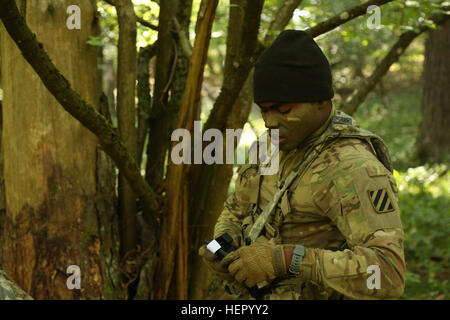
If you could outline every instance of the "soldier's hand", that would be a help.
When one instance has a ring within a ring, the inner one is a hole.
[[[285,259],[284,251],[282,246],[274,245],[270,243],[260,243],[256,242],[251,245],[242,247],[226,256],[223,260],[223,264],[229,264],[228,269],[230,272],[238,282],[243,283],[250,288],[264,281],[270,281],[276,278],[287,274],[287,269]]]
[[[207,267],[217,274],[218,277],[223,280],[233,281],[234,280],[233,276],[229,273],[228,268],[228,264],[225,264],[223,259],[222,261],[218,259],[215,255],[206,248],[206,245],[204,245],[199,249],[198,253],[202,258]]]

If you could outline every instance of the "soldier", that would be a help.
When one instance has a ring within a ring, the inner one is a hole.
[[[256,62],[254,76],[254,100],[260,107],[267,129],[279,129],[279,140],[280,164],[278,173],[272,176],[259,174],[258,165],[245,165],[239,168],[235,192],[228,198],[214,229],[215,238],[227,232],[233,239],[233,244],[237,249],[220,261],[203,246],[199,251],[205,262],[225,283],[228,290],[245,298],[249,297],[249,287],[253,298],[260,299],[388,299],[401,297],[404,289],[406,271],[403,248],[403,234],[398,203],[398,194],[388,150],[383,141],[374,134],[360,128],[351,117],[335,109],[331,102],[333,95],[331,72],[327,59],[312,37],[302,31],[288,30],[281,33]],[[375,284],[370,282],[368,270],[374,270]]]
[[[16,284],[11,280],[8,277],[4,271],[0,270],[0,300],[32,300],[32,298]]]

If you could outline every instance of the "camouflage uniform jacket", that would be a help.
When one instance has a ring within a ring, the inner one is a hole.
[[[288,189],[265,225],[258,241],[271,241],[276,244],[303,244],[306,248],[300,275],[276,279],[270,284],[270,291],[263,299],[393,299],[402,295],[405,281],[405,265],[403,247],[403,233],[400,216],[396,183],[391,173],[386,167],[390,167],[390,158],[384,143],[376,136],[359,128],[352,118],[333,109],[328,120],[302,147],[280,155],[280,164],[278,174],[261,176],[256,165],[245,165],[239,168],[235,192],[228,198],[215,226],[215,238],[227,230],[242,246],[248,231],[266,204],[271,201],[281,182],[302,159],[310,146],[328,131],[329,125],[339,136],[327,141],[322,151]],[[379,289],[368,286],[368,266],[378,266],[381,281]],[[234,283],[230,283],[228,288],[236,288],[235,293],[242,295],[243,291]],[[374,146],[372,137],[381,142]]]
[[[15,283],[11,280],[8,277],[4,271],[0,270],[0,300],[32,300],[32,298]]]

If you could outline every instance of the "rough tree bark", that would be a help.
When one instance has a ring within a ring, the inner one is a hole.
[[[113,127],[109,121],[79,95],[76,91],[72,89],[70,83],[59,71],[55,66],[43,48],[42,44],[36,40],[36,35],[31,32],[15,4],[14,0],[0,0],[2,7],[0,13],[0,17],[7,31],[14,41],[22,54],[26,60],[32,67],[48,90],[56,99],[66,111],[83,124],[86,128],[97,136],[102,148],[112,159],[117,167],[126,177],[131,184],[135,192],[140,198],[143,204],[149,211],[155,221],[158,220],[159,210],[159,204],[153,190],[141,175],[134,158],[130,156],[128,151],[119,137],[117,128]]]
[[[10,276],[36,299],[65,299],[84,298],[97,299],[102,297],[105,278],[103,259],[100,255],[101,239],[96,204],[97,191],[96,182],[96,150],[97,140],[95,136],[63,110],[53,96],[47,91],[2,26],[2,82],[4,91],[2,144],[4,153],[4,169],[6,189],[6,215],[2,232],[6,236],[3,245],[3,266]],[[90,103],[99,104],[99,87],[97,69],[98,49],[85,44],[89,37],[97,35],[98,29],[95,1],[85,0],[75,3],[82,9],[81,30],[69,30],[66,26],[67,15],[66,10],[74,1],[20,1],[26,20],[41,39],[58,66],[75,87]],[[82,290],[68,290],[66,268],[71,265],[77,265],[81,268]],[[7,9],[1,3],[2,11]]]
[[[450,43],[450,21],[447,21],[439,30],[429,30],[429,37],[426,42],[426,46],[424,68],[424,87],[422,105],[422,119],[419,127],[419,131],[417,141],[417,150],[419,158],[422,162],[445,162],[450,160],[450,137],[448,133],[450,126],[450,114],[449,110],[450,102],[450,57],[449,53]]]

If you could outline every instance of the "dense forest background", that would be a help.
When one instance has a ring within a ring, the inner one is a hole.
[[[0,267],[35,299],[234,299],[221,290],[220,283],[202,263],[196,251],[212,234],[214,224],[226,198],[234,189],[237,165],[175,165],[170,161],[171,133],[176,128],[194,129],[194,120],[201,120],[203,129],[244,129],[238,148],[247,148],[265,128],[257,106],[252,103],[252,65],[265,47],[284,29],[308,30],[330,60],[335,88],[334,106],[354,116],[361,126],[381,136],[389,146],[394,165],[405,236],[407,282],[403,299],[449,299],[450,247],[450,175],[449,170],[450,72],[450,2],[435,0],[406,1],[312,0],[201,0],[38,0],[1,0],[0,5],[1,112],[0,247]],[[68,290],[66,268],[71,265],[81,266],[81,290]],[[77,11],[67,9],[73,5],[79,6],[81,19],[77,21]]]

